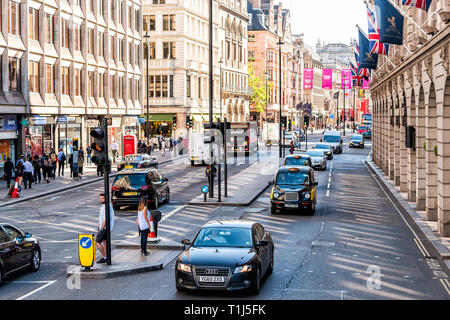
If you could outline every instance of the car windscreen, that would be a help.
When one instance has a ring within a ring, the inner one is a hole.
[[[308,159],[302,158],[298,158],[290,157],[292,158],[287,158],[286,161],[285,165],[303,166],[309,166],[309,162]]]
[[[308,151],[306,154],[312,157],[323,157],[324,155],[323,151]]]
[[[125,159],[126,162],[138,162],[142,161],[142,157],[140,156],[126,156]]]
[[[365,126],[361,126],[357,129],[360,130],[366,130],[369,128]]]
[[[322,149],[329,150],[330,148],[330,146],[328,145],[321,144],[317,144],[315,147],[315,149]]]
[[[194,247],[252,247],[252,238],[251,229],[243,228],[219,227],[203,227],[200,231],[193,244]]]
[[[277,185],[309,185],[309,174],[300,172],[298,171],[288,171],[286,172],[280,172],[278,173],[276,181]]]
[[[324,142],[328,142],[339,143],[340,141],[340,136],[329,135],[325,135],[323,139]]]
[[[360,135],[356,136],[353,136],[352,139],[354,141],[361,141],[362,140],[362,136],[358,136]]]
[[[147,185],[146,180],[146,174],[133,174],[131,175],[118,175],[115,180],[113,184],[113,186],[120,187],[128,187],[132,186],[135,187],[139,187]]]

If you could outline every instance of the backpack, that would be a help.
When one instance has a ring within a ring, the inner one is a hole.
[[[52,162],[56,162],[57,160],[56,156],[53,152],[51,155],[51,160]]]
[[[63,153],[61,156],[61,161],[63,161],[61,162],[66,161],[66,155]]]

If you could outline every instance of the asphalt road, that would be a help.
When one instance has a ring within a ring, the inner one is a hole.
[[[319,181],[318,194],[319,200],[315,215],[311,216],[290,212],[274,215],[270,214],[269,189],[264,193],[249,207],[222,207],[218,208],[186,206],[184,202],[197,195],[201,185],[205,182],[204,167],[192,167],[187,164],[173,163],[161,167],[161,171],[178,187],[172,189],[172,204],[161,207],[162,214],[171,216],[159,226],[158,232],[178,241],[183,238],[192,238],[201,224],[212,219],[241,218],[260,222],[271,232],[275,242],[275,268],[273,274],[266,279],[258,296],[236,293],[199,292],[195,293],[178,293],[175,288],[174,261],[162,270],[110,279],[94,280],[82,280],[80,290],[67,289],[65,272],[68,265],[75,262],[77,252],[76,235],[81,231],[95,231],[98,214],[98,185],[93,185],[53,197],[49,197],[24,203],[0,210],[0,221],[10,222],[37,236],[41,240],[43,251],[43,262],[39,273],[20,273],[8,279],[1,287],[0,299],[233,299],[243,297],[250,299],[448,299],[450,296],[443,285],[442,279],[448,279],[449,273],[440,260],[434,258],[431,250],[425,240],[415,236],[409,220],[404,220],[364,165],[363,160],[368,157],[371,147],[369,142],[364,149],[346,149],[329,162],[327,171],[318,171],[316,177]],[[118,213],[112,241],[136,235],[135,212],[131,210]],[[230,167],[230,174],[246,168],[244,164]],[[314,135],[309,142],[317,142],[319,137]],[[431,258],[425,258],[424,251],[430,252]],[[419,247],[422,242],[426,249]]]

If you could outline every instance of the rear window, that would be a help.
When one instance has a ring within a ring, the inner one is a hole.
[[[330,146],[328,145],[321,144],[317,144],[315,147],[315,149],[324,149],[329,150],[330,148]]]
[[[144,174],[135,174],[133,175],[118,175],[115,180],[113,184],[114,186],[121,187],[126,187],[131,185],[136,186],[143,186],[148,184],[146,181],[146,176],[148,175]]]
[[[126,156],[125,159],[125,161],[130,162],[138,162],[142,161],[142,157],[140,156]]]
[[[326,135],[323,140],[325,142],[336,142],[336,143],[340,142],[340,136]]]
[[[360,125],[359,130],[366,130],[369,128],[365,126],[361,126]]]
[[[357,141],[361,141],[362,140],[362,136],[358,135],[359,136],[354,136],[353,135],[352,140]]]
[[[286,165],[303,166],[309,166],[309,162],[308,159],[302,158],[297,159],[295,158],[287,158],[286,161]]]
[[[322,157],[324,156],[324,152],[322,151],[308,151],[307,154],[308,155],[312,157]]]

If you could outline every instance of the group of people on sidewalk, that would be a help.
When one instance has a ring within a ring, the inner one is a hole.
[[[167,139],[167,138],[162,135],[158,137],[152,138],[150,141],[149,146],[147,146],[146,140],[139,140],[137,147],[138,153],[146,153],[150,155],[152,151],[159,150],[161,151],[161,155],[164,156],[166,155],[166,150],[168,147],[170,152],[177,148],[177,146],[182,144],[184,138],[182,133],[178,139],[174,139],[171,137]]]

